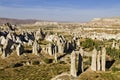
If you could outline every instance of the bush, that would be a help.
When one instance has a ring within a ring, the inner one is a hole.
[[[106,53],[115,59],[119,59],[120,57],[120,50],[118,50],[114,48],[113,49],[109,47],[107,48],[106,49]]]
[[[13,66],[15,67],[19,67],[24,65],[21,63],[17,63]]]
[[[91,59],[93,58],[89,57],[88,56],[88,60],[83,63],[86,65],[91,65]]]
[[[39,65],[41,63],[38,61],[33,61],[33,63],[31,64],[35,65]]]
[[[98,40],[95,40],[94,44],[97,50],[101,50],[101,46],[103,45],[103,42]]]
[[[120,68],[112,67],[112,70],[113,72],[120,71]]]
[[[85,49],[89,51],[92,51],[94,47],[94,43],[95,44],[93,40],[88,38],[86,40],[81,42],[81,46]]]
[[[24,65],[21,63],[11,63],[8,67],[9,68],[11,68],[20,67]]]
[[[83,43],[82,41],[82,46],[85,48],[89,48],[94,46],[94,41],[91,39],[86,39]]]
[[[65,62],[63,61],[58,62],[61,64],[65,64]]]
[[[53,60],[51,59],[46,58],[45,57],[44,62],[48,64],[51,63],[52,63]]]
[[[92,51],[94,48],[94,46],[97,50],[101,50],[101,46],[103,45],[103,42],[98,40],[94,40],[87,38],[86,40],[82,42],[81,46],[85,49],[86,49],[86,48],[90,50],[88,51]]]

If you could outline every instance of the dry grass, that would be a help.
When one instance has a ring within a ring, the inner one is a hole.
[[[120,79],[119,74],[120,76],[120,72],[116,72],[114,73],[110,71],[106,71],[106,72],[99,71],[95,72],[90,70],[88,70],[86,71],[79,76],[79,80],[119,80]]]
[[[41,65],[42,60],[40,56],[36,56],[32,54],[26,54],[26,56],[24,55],[19,56],[19,57],[15,54],[10,55],[8,58],[4,59],[1,59],[0,57],[0,80],[49,80],[53,77],[55,77],[55,76],[64,72],[70,71],[69,70],[69,65],[64,63],[58,63],[44,64],[42,63]],[[15,63],[19,63],[24,61],[40,61],[40,64],[36,65],[24,65],[19,67],[15,67],[11,66],[12,64],[15,65]]]

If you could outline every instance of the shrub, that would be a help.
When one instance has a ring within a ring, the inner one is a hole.
[[[113,72],[120,71],[120,68],[112,67],[112,70]]]
[[[88,56],[88,60],[83,63],[86,65],[91,65],[91,59],[93,58],[89,57]]]
[[[107,48],[106,49],[107,54],[114,58],[115,59],[119,59],[120,57],[120,50],[118,50],[114,48],[113,49],[109,47]]]
[[[7,67],[9,68],[13,68],[23,66],[23,64],[21,63],[12,63]]]
[[[65,62],[63,61],[58,62],[61,64],[65,64]]]
[[[33,61],[33,63],[31,64],[35,65],[39,65],[41,63],[38,61]]]
[[[103,45],[103,42],[98,40],[94,40],[87,38],[86,40],[81,43],[81,45],[85,50],[86,48],[90,50],[88,51],[92,51],[94,48],[95,46],[97,50],[101,50],[101,46]]]
[[[82,41],[82,46],[85,48],[89,48],[94,46],[94,41],[91,39],[86,39],[83,43]]]
[[[52,63],[53,60],[51,59],[46,58],[45,57],[44,62],[48,64],[51,63]]]
[[[19,67],[24,65],[21,63],[17,63],[13,66],[15,67]]]

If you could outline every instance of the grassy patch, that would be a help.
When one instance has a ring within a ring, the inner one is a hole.
[[[48,64],[46,65],[29,66],[25,66],[14,68],[10,68],[3,70],[0,71],[0,80],[49,80],[53,77],[63,72],[67,72],[69,70],[69,66],[66,64],[67,65],[63,64]]]

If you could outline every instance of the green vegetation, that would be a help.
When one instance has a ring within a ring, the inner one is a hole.
[[[86,71],[83,75],[82,73],[78,80],[119,80],[120,78],[119,74],[120,76],[120,72],[113,72],[115,73],[111,72],[94,72],[90,71],[92,72]]]
[[[50,59],[46,58],[45,57],[44,62],[48,64],[53,62],[53,59]]]
[[[85,58],[84,56],[84,59],[88,59],[83,63],[88,66],[89,65],[90,67],[92,59],[91,57],[87,57]]]
[[[8,68],[12,68],[24,66],[23,65],[22,63],[11,63],[11,64],[6,67]]]
[[[29,66],[25,66],[13,68],[9,68],[1,70],[0,71],[0,80],[49,80],[53,77],[63,72],[67,72],[69,70],[69,66],[66,64],[62,65],[64,64],[48,64],[46,65]]]
[[[114,48],[112,49],[111,47],[107,47],[109,48],[106,48],[106,51],[108,55],[115,59],[120,59],[120,50],[118,50]]]
[[[36,60],[31,63],[34,65],[39,65],[40,63],[41,62]]]
[[[106,72],[100,73],[100,78],[102,78],[102,80],[119,80],[120,78],[119,74],[120,76],[120,72],[119,71],[117,72],[108,72],[104,73]]]
[[[93,40],[91,39],[87,39],[81,43],[83,44],[81,45],[84,49],[89,48],[89,50],[92,50],[94,48],[94,44],[95,44]]]
[[[100,48],[103,44],[103,42],[98,40],[93,40],[88,38],[83,41],[82,42],[81,46],[85,49],[89,50],[87,51],[92,51],[95,46],[97,50],[98,50],[102,49]]]
[[[114,72],[120,71],[120,68],[118,68],[114,66],[112,68],[113,73]]]

